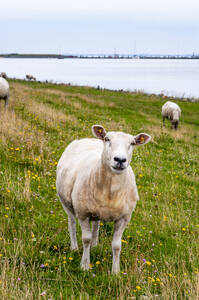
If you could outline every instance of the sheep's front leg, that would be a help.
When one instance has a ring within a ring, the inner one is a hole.
[[[165,126],[165,117],[163,117],[163,126]]]
[[[128,224],[128,220],[123,218],[121,218],[121,219],[115,222],[114,233],[112,243],[112,251],[113,255],[112,268],[112,273],[115,274],[119,272],[120,270],[120,259],[121,245],[121,241],[122,235],[127,224]]]
[[[92,247],[96,246],[98,243],[99,227],[99,225],[100,221],[93,221],[92,224]]]
[[[90,259],[90,249],[92,236],[91,231],[90,225],[89,218],[84,219],[86,220],[79,220],[80,225],[82,230],[82,234],[83,250],[83,254],[81,262],[81,267],[83,270],[87,270],[89,269]]]

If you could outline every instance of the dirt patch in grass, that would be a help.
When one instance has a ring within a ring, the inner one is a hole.
[[[199,136],[198,131],[194,130],[190,127],[186,126],[185,127],[182,123],[177,130],[174,130],[166,126],[167,127],[163,127],[161,123],[160,125],[147,126],[147,129],[149,133],[150,134],[154,137],[160,138],[163,134],[166,134],[173,138],[176,141],[182,140],[185,142],[189,142],[191,143],[197,140]]]
[[[77,123],[78,122],[77,118],[73,115],[68,115],[61,111],[57,109],[53,108],[46,104],[40,103],[31,97],[27,87],[23,88],[20,86],[25,87],[24,86],[17,83],[17,87],[14,87],[12,96],[11,97],[11,106],[13,107],[15,106],[15,102],[17,102],[17,105],[23,105],[27,111],[35,116],[35,119],[39,119],[43,122],[44,122],[50,127],[56,127],[60,125],[61,123],[64,124],[67,122]],[[21,89],[18,89],[18,85],[19,85]],[[34,89],[31,89],[31,95],[33,90]]]
[[[22,119],[18,116],[16,115],[14,111],[7,110],[5,113],[1,115],[0,120],[0,134],[1,142],[5,145],[7,145],[8,141],[9,141],[15,145],[20,145],[24,147],[25,146],[28,150],[32,150],[35,146],[37,149],[39,144],[39,147],[41,152],[45,142],[45,138],[43,132],[39,130],[28,122]],[[38,144],[38,140],[41,142]]]
[[[45,94],[60,96],[60,100],[64,101],[68,103],[72,101],[73,102],[75,102],[75,98],[79,98],[79,100],[89,103],[94,104],[100,107],[114,107],[116,103],[112,102],[107,102],[102,99],[98,96],[95,100],[94,98],[87,95],[83,95],[79,93],[72,93],[61,91],[63,90],[52,89],[46,88],[48,89],[40,89],[42,88],[35,89],[24,85],[19,83],[12,83],[12,86],[15,87],[19,88],[30,93],[30,91],[33,91],[35,93]],[[73,98],[71,101],[71,99],[68,101],[67,97]]]

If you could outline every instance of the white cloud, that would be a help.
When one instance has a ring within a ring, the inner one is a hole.
[[[179,47],[184,52],[199,51],[199,40],[196,38],[199,34],[199,1],[193,0],[103,0],[18,0],[3,0],[0,5],[0,31],[1,39],[0,52],[49,52],[57,52],[60,47],[65,53],[72,52],[78,53],[83,52],[112,52],[115,47],[121,52],[130,52],[134,47],[134,42],[136,39],[138,52],[159,52],[163,53],[168,52],[175,52]]]
[[[28,0],[18,0],[16,1],[10,0],[1,1],[0,18],[17,18],[40,17],[44,16],[53,18],[59,16],[64,17],[82,15],[116,15],[132,15],[132,17],[139,16],[140,17],[144,16],[160,18],[168,18],[185,19],[198,18],[199,12],[199,2],[195,0],[149,0],[151,1],[145,0]]]

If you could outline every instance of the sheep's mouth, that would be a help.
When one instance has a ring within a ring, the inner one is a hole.
[[[112,166],[112,168],[114,171],[121,172],[125,170],[127,168],[124,166]]]

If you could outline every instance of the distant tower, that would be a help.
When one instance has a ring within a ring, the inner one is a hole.
[[[177,56],[180,56],[180,42],[178,40],[177,47]]]
[[[136,39],[135,41],[134,39],[134,47],[133,52],[133,56],[136,57],[137,51]]]
[[[116,48],[114,48],[114,58],[118,57],[117,56]]]

